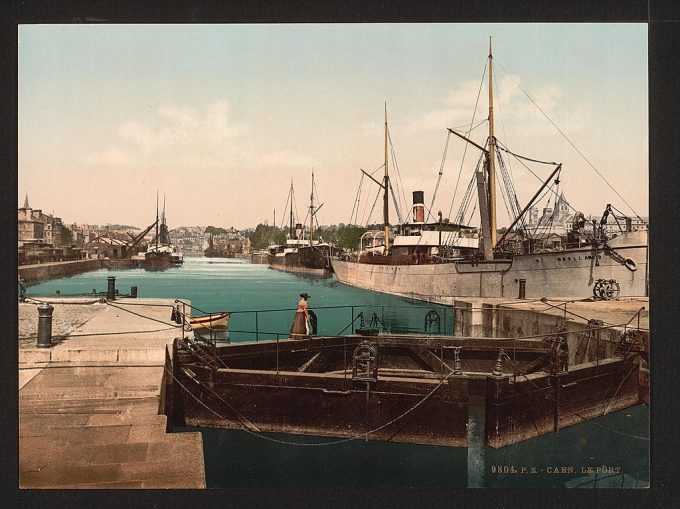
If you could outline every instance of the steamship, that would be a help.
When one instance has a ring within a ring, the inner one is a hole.
[[[332,271],[330,258],[331,254],[331,246],[321,238],[313,240],[313,235],[315,216],[321,206],[315,207],[314,202],[314,175],[312,172],[312,192],[310,196],[309,217],[309,232],[305,231],[302,223],[294,223],[293,207],[294,191],[292,181],[289,193],[288,200],[290,204],[290,223],[285,244],[271,245],[267,251],[267,263],[272,269],[322,276],[329,275]]]
[[[171,243],[165,215],[165,199],[160,219],[158,216],[158,202],[156,213],[156,230],[155,237],[148,247],[144,257],[144,265],[145,269],[156,270],[161,270],[166,269],[172,266],[179,266],[184,262],[182,253],[174,246]]]
[[[631,220],[608,203],[600,220],[587,221],[582,213],[576,211],[563,239],[557,246],[542,245],[526,223],[525,214],[543,193],[556,192],[562,165],[529,159],[510,152],[493,134],[493,59],[490,45],[488,58],[489,80],[489,134],[483,146],[452,129],[447,130],[480,151],[481,155],[464,200],[473,195],[476,187],[481,226],[472,228],[465,225],[461,213],[454,222],[442,221],[441,212],[437,222],[426,222],[424,192],[413,192],[412,220],[394,228],[390,227],[388,194],[392,190],[388,169],[388,123],[385,109],[385,146],[384,179],[380,182],[367,175],[383,189],[383,230],[366,232],[361,239],[358,256],[332,259],[332,266],[338,282],[367,289],[425,300],[456,297],[599,298],[648,296],[648,229],[633,230]],[[521,210],[508,172],[501,156],[501,150],[522,159],[556,166],[527,205]],[[514,220],[499,240],[496,224],[496,164],[498,164]],[[614,236],[607,230],[611,215],[621,230]]]

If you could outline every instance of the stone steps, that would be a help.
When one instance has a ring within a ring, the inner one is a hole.
[[[20,475],[22,488],[100,488],[205,488],[203,459],[200,433],[178,433],[174,434],[158,434],[145,440],[132,436],[130,440],[99,443],[65,441],[55,440],[51,437],[42,444],[32,438],[30,447],[23,448],[20,441]],[[82,433],[70,432],[73,439],[84,438]],[[196,465],[195,470],[187,470],[187,465]],[[52,458],[56,454],[61,459],[58,463]]]

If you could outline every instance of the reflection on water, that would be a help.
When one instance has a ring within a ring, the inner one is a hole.
[[[262,439],[242,431],[202,428],[208,487],[305,486],[458,487],[643,487],[649,485],[649,410],[642,405],[610,414],[596,420],[499,449],[484,447],[484,402],[472,396],[468,426],[469,448],[458,448],[364,441],[354,441],[337,445],[305,447],[286,445]],[[439,313],[442,332],[452,333],[453,321],[450,309],[342,285],[333,279],[294,275],[235,259],[186,258],[184,266],[152,273],[141,269],[97,271],[29,285],[28,296],[85,293],[106,290],[107,276],[115,276],[117,289],[127,294],[131,286],[138,286],[138,297],[182,298],[206,312],[233,311],[228,332],[217,332],[214,339],[233,342],[254,340],[256,328],[262,338],[287,337],[300,292],[311,294],[310,304],[319,318],[319,334],[336,335],[359,327],[358,314],[363,311],[367,325],[373,312],[390,332],[423,332],[426,313],[434,308]],[[288,435],[266,434],[269,438],[317,443],[329,439]],[[355,306],[339,309],[324,309],[331,306]],[[254,313],[238,311],[281,310]]]

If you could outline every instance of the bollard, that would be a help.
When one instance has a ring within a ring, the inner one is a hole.
[[[526,279],[521,278],[520,280],[519,278],[519,299],[525,299],[526,289]]]
[[[110,276],[107,278],[108,282],[107,299],[110,300],[115,300],[115,278],[114,276]]]
[[[19,288],[19,298],[20,302],[24,302],[26,298],[26,285],[24,281],[23,281],[20,276],[18,280]]]
[[[136,286],[131,286],[130,295],[130,297],[135,298],[137,298],[138,287]]]
[[[499,349],[498,357],[493,371],[492,370],[492,375],[496,377],[504,376],[503,375],[502,358],[504,353],[503,349]]]
[[[52,346],[52,316],[54,307],[48,304],[41,304],[38,307],[39,320],[38,318],[38,329],[37,348],[48,348]]]

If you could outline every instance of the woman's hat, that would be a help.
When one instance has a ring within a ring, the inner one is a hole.
[[[301,293],[300,296],[306,299],[310,297],[307,293]]]

